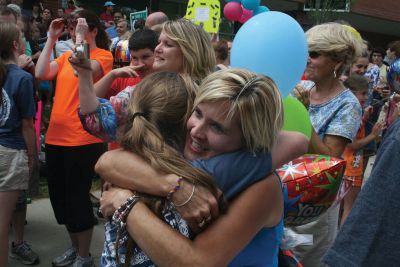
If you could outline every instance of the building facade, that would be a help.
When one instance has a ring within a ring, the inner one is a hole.
[[[388,42],[395,40],[400,39],[400,0],[335,0],[339,7],[339,9],[331,14],[330,20],[343,20],[348,22],[360,32],[364,38],[370,41],[373,45],[385,47]],[[306,29],[315,24],[312,14],[319,13],[314,9],[310,7],[309,1],[321,6],[328,2],[334,0],[262,0],[262,5],[267,6],[270,10],[281,11],[287,13],[292,16]],[[117,7],[122,8],[126,12],[132,12],[136,10],[143,10],[147,7],[150,12],[160,10],[164,11],[171,18],[175,18],[182,17],[185,13],[188,0],[113,0]],[[86,6],[97,12],[102,12],[103,6],[103,2],[96,0],[76,0],[77,4]],[[221,25],[221,31],[228,35],[233,35],[238,26],[224,20]],[[51,8],[55,11],[60,6],[65,6],[67,0],[60,0],[56,1],[48,0],[42,0],[43,5]],[[226,2],[221,0],[222,5]]]

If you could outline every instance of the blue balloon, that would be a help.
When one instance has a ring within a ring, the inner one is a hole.
[[[258,6],[253,12],[253,16],[266,12],[270,11],[269,10],[269,8],[265,6]]]
[[[244,8],[248,10],[255,10],[260,4],[260,0],[243,0],[241,1]]]
[[[390,66],[388,70],[387,77],[388,84],[390,85],[391,89],[395,91],[396,93],[400,93],[400,58],[399,58],[393,62]]]
[[[304,32],[298,23],[290,16],[280,12],[271,11],[262,13],[249,19],[239,30],[234,39],[231,52],[231,64],[233,67],[244,68],[268,76],[274,80],[278,87],[283,97],[287,96],[290,92],[300,80],[306,66],[308,54],[308,48],[306,38]]]

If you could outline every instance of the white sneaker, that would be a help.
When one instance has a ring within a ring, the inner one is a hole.
[[[73,267],[95,267],[94,262],[94,261],[93,257],[90,256],[86,257],[82,257],[78,255],[73,265]]]
[[[52,261],[52,265],[55,267],[63,267],[71,265],[76,260],[77,256],[77,251],[75,247],[70,247],[70,248],[66,250],[63,254],[57,257]]]

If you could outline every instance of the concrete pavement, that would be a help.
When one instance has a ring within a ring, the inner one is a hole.
[[[34,266],[43,267],[50,267],[53,258],[64,252],[70,245],[70,240],[64,226],[60,226],[56,222],[50,202],[48,198],[44,199],[34,200],[28,205],[27,218],[28,223],[25,227],[25,240],[31,245],[33,250],[40,256],[40,263]],[[104,220],[99,219],[99,224],[94,229],[91,247],[91,253],[95,260],[96,266],[99,266],[99,262],[104,240],[104,228],[103,226]],[[19,261],[9,258],[8,267],[25,267]],[[12,234],[11,231],[9,237],[11,242],[12,238]]]

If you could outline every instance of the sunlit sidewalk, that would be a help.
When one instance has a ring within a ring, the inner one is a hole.
[[[45,267],[51,267],[53,258],[64,252],[70,245],[69,238],[64,226],[60,226],[56,222],[50,202],[48,198],[44,199],[34,200],[28,205],[27,220],[28,223],[25,227],[25,240],[30,244],[32,248],[40,257],[40,263],[34,266]],[[103,246],[104,236],[104,230],[103,226],[104,220],[99,219],[99,223],[94,229],[91,247],[91,253],[95,260],[96,266],[99,266],[99,260]],[[16,260],[9,258],[8,267],[19,267],[26,266]],[[10,243],[12,239],[12,234],[10,231]]]

